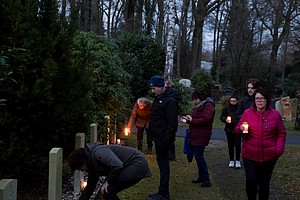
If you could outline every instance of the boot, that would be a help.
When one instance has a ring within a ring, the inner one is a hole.
[[[153,154],[152,153],[152,146],[148,146],[147,153],[149,155]]]
[[[140,141],[138,141],[138,145],[137,146],[138,150],[142,151],[142,142]]]

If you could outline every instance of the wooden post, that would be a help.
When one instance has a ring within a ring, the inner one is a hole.
[[[80,188],[81,180],[83,179],[84,175],[84,173],[78,170],[75,170],[74,173],[74,192],[76,193],[80,193]],[[85,134],[83,133],[78,133],[76,134],[75,143],[75,149],[82,148],[84,147],[85,143]]]
[[[0,182],[0,200],[17,200],[17,179],[2,179]]]
[[[97,124],[94,123],[90,125],[90,143],[96,143],[97,141]]]
[[[61,200],[62,194],[62,168],[63,152],[62,148],[52,148],[52,149],[49,154],[49,175],[48,194],[48,200]]]

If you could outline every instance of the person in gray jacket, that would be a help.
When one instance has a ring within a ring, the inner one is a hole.
[[[88,172],[88,178],[87,185],[80,196],[79,200],[89,200],[95,189],[101,175],[106,177],[100,191],[105,200],[119,200],[117,193],[134,185],[144,178],[150,177],[151,175],[147,160],[143,153],[134,148],[117,145],[105,145],[102,143],[98,142],[94,144],[86,144],[85,148],[80,148],[73,151],[69,156],[68,162],[71,170],[78,170]]]

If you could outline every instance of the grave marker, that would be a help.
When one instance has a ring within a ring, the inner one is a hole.
[[[52,148],[49,154],[49,175],[48,194],[48,200],[61,200],[62,194],[62,170],[63,156],[62,152],[63,152],[62,148]]]
[[[0,200],[17,200],[17,180],[15,179],[2,179],[0,182]]]

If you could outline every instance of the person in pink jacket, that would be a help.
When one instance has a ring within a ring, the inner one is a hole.
[[[239,135],[243,137],[242,150],[242,154],[246,177],[246,191],[248,200],[256,200],[258,193],[259,200],[267,200],[269,197],[269,190],[271,177],[278,158],[283,154],[286,140],[286,130],[279,112],[271,107],[271,96],[268,91],[262,88],[258,88],[253,95],[253,105],[248,109],[246,109],[235,128],[235,134]]]

